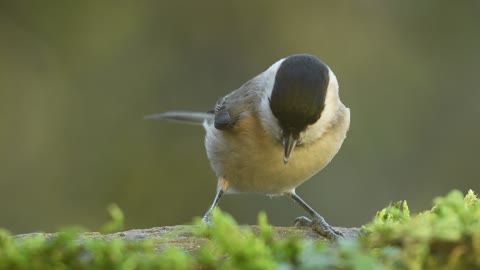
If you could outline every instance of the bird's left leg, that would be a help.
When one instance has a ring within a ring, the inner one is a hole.
[[[317,232],[322,235],[329,239],[333,240],[344,235],[341,232],[335,229],[327,223],[323,217],[319,214],[304,201],[293,191],[285,193],[288,196],[301,206],[312,218],[312,221],[308,218],[303,216],[295,219],[295,226],[303,226],[310,227]]]

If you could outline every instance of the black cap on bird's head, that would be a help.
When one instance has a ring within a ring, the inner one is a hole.
[[[311,55],[302,54],[287,57],[280,65],[277,71],[270,100],[270,108],[273,114],[277,119],[280,126],[283,132],[284,158],[284,163],[288,162],[290,155],[298,140],[301,132],[311,125],[318,121],[325,106],[325,99],[329,81],[329,68],[317,58]]]

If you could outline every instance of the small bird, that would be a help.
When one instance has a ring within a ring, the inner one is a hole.
[[[218,101],[212,111],[204,112],[176,111],[147,115],[146,119],[163,119],[203,125],[206,131],[205,144],[208,158],[218,180],[217,191],[213,203],[202,219],[209,223],[211,213],[224,194],[250,192],[271,195],[286,195],[300,205],[312,218],[300,217],[295,220],[296,226],[308,226],[320,234],[330,239],[338,238],[342,233],[328,224],[325,219],[295,193],[296,188],[321,170],[329,163],[339,150],[346,136],[350,122],[350,111],[339,99],[339,87],[336,77],[331,69],[316,57],[308,54],[299,54],[286,57],[278,61],[261,73]]]

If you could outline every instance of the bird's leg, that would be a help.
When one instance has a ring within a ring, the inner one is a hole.
[[[340,236],[343,236],[343,234],[335,229],[327,223],[323,217],[319,214],[304,201],[294,192],[285,193],[303,208],[312,218],[312,220],[306,217],[302,216],[295,219],[295,226],[300,227],[311,227],[315,231],[329,239],[333,240]]]
[[[210,208],[209,209],[205,214],[202,219],[203,222],[207,224],[211,223],[210,222],[210,217],[212,212],[215,208],[223,194],[224,193],[223,190],[219,189],[216,194],[215,198]]]
[[[223,194],[228,190],[229,184],[223,177],[220,177],[218,181],[217,190],[217,192],[213,202],[211,206],[202,219],[203,222],[207,224],[211,223],[210,222],[210,217],[213,210],[214,210]]]

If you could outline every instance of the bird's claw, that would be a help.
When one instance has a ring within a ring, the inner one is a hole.
[[[203,216],[202,221],[203,223],[207,225],[211,225],[211,217],[210,219],[211,215],[210,212],[208,212]]]
[[[307,227],[311,228],[316,232],[325,237],[331,240],[335,240],[339,238],[339,237],[343,237],[343,233],[342,233],[331,226],[325,221],[323,217],[319,216],[314,217],[312,220],[304,216],[302,216],[295,219],[295,227]]]

